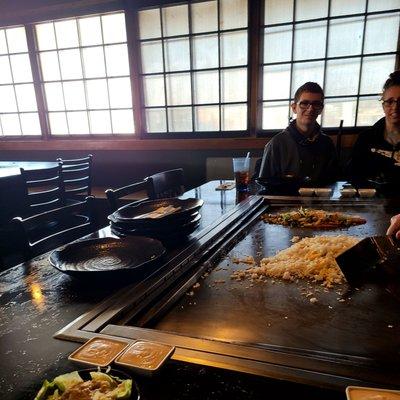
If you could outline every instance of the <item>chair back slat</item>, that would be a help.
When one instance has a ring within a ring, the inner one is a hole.
[[[149,182],[149,193],[150,197],[155,199],[160,198],[176,197],[184,193],[184,179],[183,168],[168,170],[150,176],[146,178]]]
[[[93,232],[97,229],[97,216],[94,207],[94,197],[87,197],[85,201],[51,210],[26,218],[17,217],[13,219],[16,226],[24,240],[24,248],[23,252],[26,260],[30,259],[35,256],[42,254],[59,246],[70,242]]]
[[[26,182],[29,188],[44,187],[53,186],[55,187],[60,185],[60,177],[57,171],[57,175],[44,179],[38,179],[26,180]]]
[[[91,226],[90,220],[89,222],[83,223],[77,227],[68,228],[60,232],[57,232],[47,237],[39,239],[35,242],[29,244],[31,248],[35,248],[36,251],[30,253],[29,258],[34,257],[38,255],[46,253],[48,251],[52,250],[52,247],[48,246],[49,241],[50,242],[57,247],[82,237],[93,232],[93,230],[89,229]],[[71,240],[68,240],[67,237],[71,237]]]
[[[74,194],[78,195],[86,191],[87,190],[87,186],[79,186],[71,188],[65,192],[70,196],[74,195]]]
[[[66,159],[58,158],[57,161],[62,161],[62,162],[65,167],[67,166],[86,165],[89,163],[92,163],[92,159],[93,157],[90,153],[88,156],[80,158],[74,159]]]
[[[25,212],[24,215],[30,215],[28,216],[39,214],[46,211],[61,207],[64,205],[64,199],[58,195],[60,189],[56,189],[53,194],[55,195],[50,197],[48,193],[49,192],[34,193],[29,197],[30,201],[34,196],[34,202],[28,205],[28,213]]]
[[[76,159],[66,159],[58,158],[57,160],[62,163],[62,176],[67,200],[75,200],[80,199],[84,196],[91,195],[92,183],[92,156],[90,153],[87,157]]]
[[[54,200],[60,197],[60,189],[59,187],[55,187],[47,190],[41,190],[33,191],[29,193],[31,202],[34,204],[44,203],[50,201]]]
[[[89,182],[89,177],[81,177],[77,178],[65,179],[65,174],[63,174],[64,180],[64,185],[70,186],[74,185],[75,186],[79,186],[83,187],[84,186],[88,186]]]
[[[143,181],[137,182],[120,188],[114,189],[108,189],[105,191],[108,201],[111,212],[115,211],[122,206],[127,204],[130,202],[128,201],[123,202],[123,199],[127,196],[137,193],[139,198],[136,200],[135,198],[132,202],[145,200],[149,198],[149,186],[150,182],[147,180]]]
[[[86,166],[87,167],[76,169],[71,169],[63,168],[63,172],[64,180],[71,180],[82,178],[89,178],[90,174],[90,168]]]

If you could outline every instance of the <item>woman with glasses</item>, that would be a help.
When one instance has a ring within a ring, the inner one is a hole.
[[[349,165],[349,172],[352,179],[357,186],[368,184],[368,181],[393,190],[400,190],[400,69],[390,74],[383,87],[383,92],[381,100],[383,111],[385,116],[376,123],[372,127],[361,133],[354,147],[352,156]]]
[[[278,182],[290,178],[295,178],[301,181],[307,181],[314,185],[322,185],[336,180],[337,172],[337,160],[335,148],[331,139],[321,132],[320,126],[316,121],[324,106],[324,94],[322,89],[317,83],[308,82],[297,89],[291,108],[296,117],[287,128],[272,138],[265,147],[259,177],[271,182]]]

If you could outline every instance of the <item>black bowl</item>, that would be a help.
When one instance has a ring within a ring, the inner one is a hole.
[[[114,369],[102,368],[93,368],[80,370],[76,370],[80,376],[83,380],[87,380],[91,379],[90,372],[102,372],[122,380],[131,379],[132,381],[132,391],[131,395],[128,400],[140,400],[140,394],[139,389],[136,382],[132,378],[131,376],[124,372],[119,370]],[[74,371],[69,371],[72,372]]]
[[[204,202],[200,199],[190,198],[186,199],[172,198],[162,199],[146,201],[139,204],[123,207],[114,212],[109,218],[113,222],[123,222],[132,224],[130,225],[147,225],[152,224],[156,225],[165,224],[169,224],[174,221],[177,221],[183,218],[187,218],[201,208]],[[147,214],[156,210],[161,207],[168,207],[166,206],[181,207],[178,211],[175,212],[156,219],[146,217]]]

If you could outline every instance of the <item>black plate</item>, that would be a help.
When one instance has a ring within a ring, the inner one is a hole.
[[[194,218],[185,223],[181,225],[177,225],[173,223],[166,225],[157,226],[151,227],[147,226],[132,228],[128,229],[117,224],[111,224],[112,228],[123,233],[126,232],[134,232],[143,236],[147,236],[149,235],[153,238],[152,234],[156,234],[164,236],[181,232],[185,232],[192,229],[200,224],[201,216],[199,213]]]
[[[122,371],[114,369],[107,370],[107,368],[93,368],[89,369],[77,370],[77,371],[83,380],[87,380],[91,379],[90,372],[97,372],[99,371],[120,379],[124,380],[128,379],[132,379],[132,391],[131,396],[126,400],[140,400],[140,393],[137,384],[130,375]],[[49,380],[52,380],[56,377],[54,377]],[[73,372],[72,370],[68,372]]]
[[[134,224],[139,224],[144,222],[149,223],[159,224],[164,223],[168,224],[172,221],[192,214],[200,209],[204,202],[200,199],[190,198],[186,199],[172,198],[167,199],[162,199],[145,201],[137,205],[123,207],[112,214],[114,220],[124,222],[130,222]],[[180,207],[180,210],[173,213],[157,219],[147,218],[146,217],[142,218],[141,215],[152,212],[161,207],[165,207],[167,206]]]
[[[97,273],[101,274],[135,270],[158,259],[165,253],[165,249],[159,241],[152,238],[139,236],[122,239],[109,238],[91,239],[73,243],[68,245],[62,249],[53,251],[50,256],[50,261],[53,266],[62,272],[73,275],[82,275],[90,273]]]
[[[129,224],[113,223],[112,221],[111,226],[121,231],[129,231],[134,230],[141,233],[143,236],[147,236],[147,233],[164,233],[175,232],[180,230],[184,230],[189,227],[194,225],[200,221],[201,216],[197,211],[194,216],[190,216],[190,219],[183,219],[177,222],[172,221],[168,224],[161,224],[157,225],[153,224],[146,224],[135,226],[130,226]]]
[[[171,220],[155,219],[146,219],[134,220],[136,219],[123,220],[117,219],[114,214],[109,215],[108,218],[112,225],[117,227],[121,229],[134,229],[138,228],[147,229],[155,229],[170,228],[171,224],[176,227],[185,225],[192,221],[199,216],[199,211],[194,211],[193,213],[180,215]]]
[[[174,229],[170,231],[165,232],[159,231],[146,231],[146,236],[153,237],[162,241],[163,242],[170,242],[187,236],[194,232],[200,225],[200,220],[191,223],[184,227],[177,230]],[[112,233],[118,236],[122,237],[126,237],[132,235],[134,236],[139,235],[143,235],[144,231],[137,229],[128,230],[124,229],[120,229],[112,224],[111,229]]]

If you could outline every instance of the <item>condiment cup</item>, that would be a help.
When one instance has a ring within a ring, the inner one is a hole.
[[[366,198],[370,198],[375,196],[376,192],[376,190],[372,188],[370,188],[360,189],[362,188],[358,189],[358,193],[360,197]]]
[[[68,358],[69,360],[84,364],[101,367],[105,367],[112,363],[113,360],[129,346],[129,342],[123,340],[119,340],[101,337],[94,337],[73,352]]]
[[[316,196],[321,197],[330,197],[332,193],[332,189],[330,188],[316,188],[315,191]]]
[[[175,347],[170,345],[156,342],[139,340],[135,342],[116,358],[115,364],[133,369],[134,370],[139,373],[147,375],[151,375],[159,369],[174,351]]]
[[[356,189],[352,188],[345,188],[340,190],[341,196],[342,197],[353,197],[355,196],[357,192]]]
[[[350,386],[346,388],[346,392],[347,400],[364,400],[375,399],[396,400],[400,400],[400,390],[394,390],[374,388],[366,387]]]
[[[300,188],[299,191],[300,196],[310,197],[314,195],[314,190],[316,189],[312,188]]]

